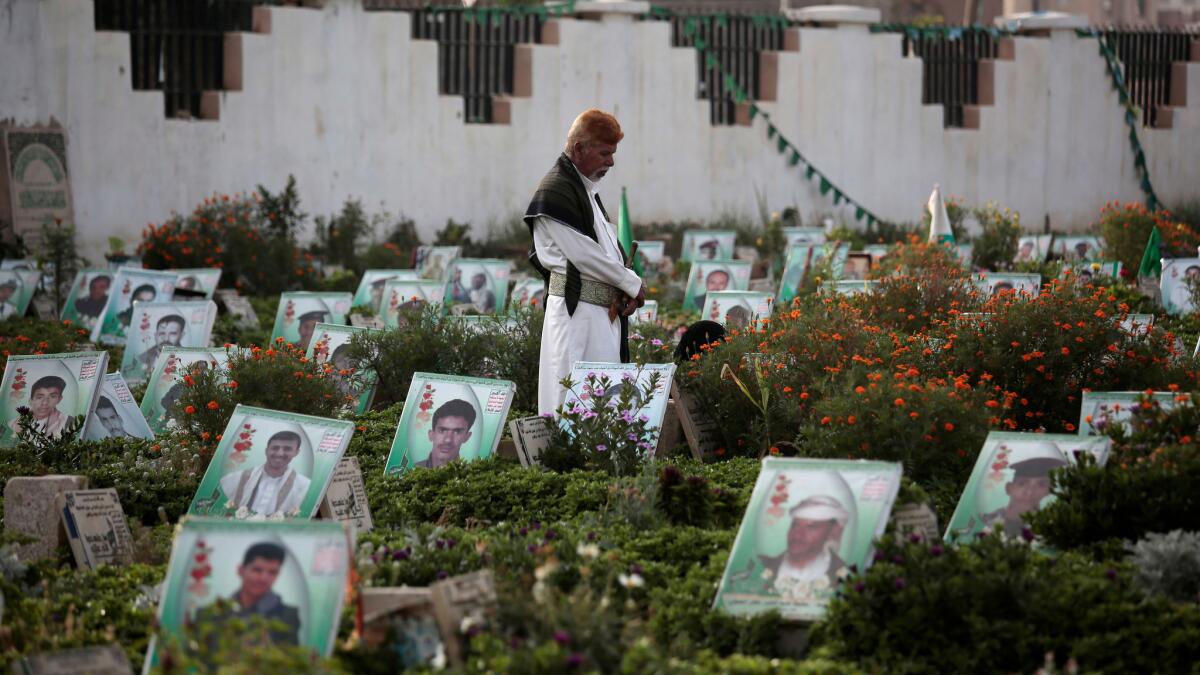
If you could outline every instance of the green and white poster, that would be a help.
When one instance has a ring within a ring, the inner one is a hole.
[[[900,463],[872,461],[778,458],[771,457],[764,460],[716,595],[714,608],[742,617],[777,609],[785,619],[811,621],[820,619],[839,584],[852,566],[861,571],[870,566],[874,540],[884,532],[899,486],[902,472]]]
[[[0,320],[12,317],[20,317],[25,315],[41,277],[41,272],[37,270],[27,270],[9,269],[0,271]]]
[[[364,272],[354,296],[352,306],[357,307],[370,307],[378,314],[380,312],[387,282],[393,280],[414,281],[420,279],[418,270],[406,269],[369,269]]]
[[[40,355],[15,355],[7,358],[0,390],[0,447],[13,447],[21,430],[19,409],[26,408],[30,411],[34,428],[52,438],[60,438],[73,423],[79,422],[77,433],[81,434],[94,408],[106,369],[108,354],[104,351]]]
[[[404,407],[385,467],[385,475],[397,474],[413,468],[436,468],[457,460],[466,461],[490,457],[494,453],[502,435],[516,387],[511,381],[422,373],[414,373]]]
[[[106,269],[85,269],[78,271],[61,310],[60,318],[78,325],[90,333],[94,328],[106,305],[113,274]]]
[[[728,328],[739,329],[755,325],[759,322],[770,317],[774,303],[773,294],[762,292],[738,291],[715,291],[706,294],[705,304],[701,314],[702,318],[722,324]]]
[[[1076,429],[1079,435],[1097,435],[1106,433],[1113,425],[1127,426],[1140,405],[1139,399],[1144,396],[1144,392],[1124,391],[1113,391],[1105,392],[1083,391],[1080,416]],[[1171,410],[1177,403],[1177,398],[1190,404],[1190,396],[1186,394],[1178,394],[1171,392],[1152,392],[1151,397],[1163,410]]]
[[[945,536],[946,541],[968,542],[985,529],[993,530],[1001,526],[1006,536],[1019,536],[1025,527],[1021,515],[1040,509],[1052,499],[1049,472],[1073,464],[1077,453],[1088,452],[1102,465],[1106,461],[1112,439],[1098,436],[1092,437],[1069,434],[1050,434],[1015,432],[990,432],[978,456],[972,472],[949,523]]]
[[[439,281],[445,281],[447,277],[451,263],[461,256],[461,246],[432,246],[424,245],[418,247],[415,251],[414,268],[419,272],[420,278]]]
[[[385,284],[384,303],[381,313],[385,327],[390,328],[400,327],[402,317],[406,313],[421,309],[427,305],[442,305],[445,283],[434,280],[390,280]]]
[[[829,277],[821,280],[840,279],[849,252],[849,246],[843,242],[831,242],[827,243],[801,244],[789,247],[777,296],[777,305],[789,304],[797,295],[809,276],[824,271]],[[823,269],[823,265],[828,265],[828,269]]]
[[[246,521],[191,517],[183,518],[176,532],[157,615],[157,624],[164,635],[185,645],[191,642],[200,650],[213,647],[197,642],[206,635],[204,627],[258,617],[276,624],[268,633],[273,644],[305,646],[319,656],[330,656],[341,618],[351,567],[352,542],[347,527],[336,521],[257,520]],[[151,642],[143,673],[149,673],[159,662],[156,639]]]
[[[503,313],[508,295],[508,286],[511,264],[508,260],[458,258],[452,262],[446,282],[443,299],[448,309],[465,306],[479,314],[492,314]]]
[[[357,414],[361,414],[369,408],[375,392],[376,374],[371,369],[360,372],[355,369],[349,359],[348,354],[350,343],[354,336],[368,330],[364,328],[329,324],[318,324],[315,330],[315,337],[309,346],[306,356],[320,364],[328,364],[330,374],[338,391],[345,399],[347,406]]]
[[[217,315],[217,305],[211,300],[178,301],[135,303],[131,324],[127,330],[127,339],[120,370],[127,382],[138,384],[148,380],[160,353],[165,347],[209,347],[212,329]]]
[[[120,373],[111,373],[104,376],[95,408],[84,430],[84,439],[89,440],[99,440],[107,438],[137,438],[152,439],[155,435],[147,423],[124,379]]]
[[[975,281],[978,288],[988,297],[1000,296],[1006,293],[1010,295],[1035,297],[1039,294],[1042,282],[1040,274],[1032,273],[989,273],[977,274]]]
[[[190,515],[243,518],[254,516],[307,519],[316,514],[334,471],[354,433],[354,422],[258,408],[239,404],[230,418],[188,511]]]
[[[180,347],[166,347],[161,350],[147,381],[140,408],[148,424],[157,433],[167,430],[174,416],[181,413],[174,409],[174,405],[184,392],[188,385],[187,377],[197,375],[209,369],[215,369],[224,374],[227,370],[227,364],[230,354],[236,347],[215,349]]]
[[[178,294],[182,291],[190,292],[185,295],[180,293],[180,300],[196,299],[195,293],[203,293],[206,299],[212,299],[219,285],[222,273],[221,268],[189,268],[185,269],[171,269],[166,271],[175,273],[177,277],[174,291]]]
[[[132,320],[134,302],[151,302],[172,300],[177,275],[172,272],[158,271],[121,267],[114,275],[105,306],[98,321],[92,330],[91,341],[102,344],[112,346],[124,344],[127,338],[127,332]]]
[[[303,350],[307,350],[317,323],[324,323],[344,325],[351,306],[352,294],[345,292],[288,292],[280,294],[280,300],[271,336],[272,341],[280,337]]]
[[[696,262],[692,263],[685,289],[682,309],[700,312],[705,305],[707,293],[719,291],[746,291],[749,284],[752,264],[747,261],[722,260],[718,261]]]
[[[624,390],[630,390],[631,409],[617,411],[629,419],[643,418],[651,435],[644,448],[648,455],[652,454],[658,443],[666,413],[676,367],[675,363],[657,364],[577,362],[572,366],[570,376],[573,386],[567,390],[562,409],[580,410],[595,409],[601,405],[616,409],[624,395]],[[650,388],[652,381],[655,386]]]
[[[692,262],[726,260],[733,260],[736,240],[736,232],[731,230],[689,230],[684,233],[681,251],[681,260],[685,262]]]

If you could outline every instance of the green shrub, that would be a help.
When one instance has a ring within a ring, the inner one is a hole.
[[[1144,598],[1131,584],[1126,566],[1093,563],[1070,553],[1050,559],[1021,542],[990,535],[969,546],[955,547],[935,543],[899,544],[887,538],[879,541],[874,565],[865,573],[850,577],[813,631],[814,643],[828,647],[834,658],[855,660],[866,669],[902,673],[986,672],[1030,672],[1042,665],[1047,651],[1055,654],[1060,664],[1072,656],[1084,672],[1189,672],[1200,657],[1200,606],[1178,606],[1164,600]]]
[[[91,346],[89,342],[89,331],[76,327],[69,321],[44,321],[39,319],[13,316],[0,321],[0,356],[27,355],[64,353]]]
[[[1200,602],[1200,533],[1175,530],[1165,534],[1150,534],[1135,544],[1127,545],[1135,571],[1133,579],[1138,588],[1148,595],[1156,595],[1168,598],[1177,602],[1190,603]]]
[[[973,211],[983,231],[973,239],[972,264],[976,267],[995,271],[1009,269],[1016,255],[1018,241],[1022,233],[1018,214],[1007,209],[1001,210],[994,205],[990,204]]]
[[[1123,265],[1124,274],[1131,276],[1136,275],[1153,229],[1157,227],[1160,232],[1160,252],[1162,257],[1193,257],[1200,242],[1200,231],[1191,225],[1175,221],[1170,213],[1162,210],[1152,212],[1140,203],[1121,203],[1113,201],[1102,207],[1099,230],[1104,242],[1104,259],[1120,261]]]
[[[653,431],[646,416],[637,414],[642,400],[649,400],[656,389],[664,386],[661,372],[650,372],[649,382],[638,386],[636,376],[629,372],[623,381],[618,382],[603,374],[588,373],[582,382],[565,382],[577,402],[565,404],[560,412],[561,425],[550,422],[550,439],[539,458],[543,466],[558,471],[577,469],[601,470],[613,475],[632,475],[638,473],[644,460],[655,451]]]

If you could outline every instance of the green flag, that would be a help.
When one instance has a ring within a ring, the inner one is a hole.
[[[1138,274],[1139,277],[1161,276],[1161,263],[1160,244],[1161,238],[1159,230],[1156,225],[1152,231],[1143,255]]]
[[[633,249],[633,237],[631,224],[629,219],[629,215],[626,195],[626,191],[622,187],[618,218],[618,238],[621,246],[627,254],[632,255]],[[632,269],[640,276],[642,273],[640,257],[634,254],[632,262]]]

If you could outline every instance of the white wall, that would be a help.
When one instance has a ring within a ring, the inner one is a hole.
[[[160,93],[131,90],[129,38],[124,33],[96,33],[89,0],[0,0],[0,117],[32,125],[54,118],[66,126],[77,222],[86,241],[99,245],[112,233],[134,242],[145,225],[189,209],[209,194],[281,186],[290,172],[297,176],[304,209],[313,215],[335,212],[346,197],[360,197],[369,211],[387,210],[416,219],[426,238],[449,217],[481,227],[505,222],[521,214],[536,183],[557,155],[570,120],[587,106],[615,111],[627,135],[602,189],[614,209],[620,186],[627,186],[634,220],[710,220],[726,214],[757,218],[760,200],[772,211],[796,204],[805,214],[834,212],[833,204],[776,152],[760,119],[753,127],[711,127],[707,102],[695,98],[695,51],[670,47],[669,25],[610,14],[602,21],[562,20],[560,44],[534,47],[532,98],[515,100],[512,125],[464,125],[461,99],[437,94],[436,42],[412,40],[408,13],[364,13],[356,0],[330,0],[324,10],[275,8],[271,35],[245,35],[243,91],[222,94],[220,121],[165,120]],[[997,67],[997,105],[984,110],[980,130],[943,129],[941,107],[921,105],[921,62],[900,57],[900,36],[846,27],[801,29],[801,51],[781,55],[779,101],[763,105],[786,136],[848,193],[885,219],[916,220],[934,182],[972,204],[992,200],[1019,211],[1027,228],[1040,228],[1047,214],[1058,229],[1087,227],[1107,199],[1141,199],[1121,109],[1094,42],[1064,31],[1049,38],[1017,38],[1016,59]],[[1141,129],[1155,187],[1166,203],[1200,195],[1200,63],[1188,65],[1190,106],[1176,113],[1174,129]]]

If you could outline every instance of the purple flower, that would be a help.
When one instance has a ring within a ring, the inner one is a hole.
[[[468,627],[468,629],[466,633],[468,637],[473,637],[479,633],[481,629],[477,624],[473,624]]]
[[[1023,527],[1021,531],[1021,536],[1024,541],[1028,542],[1032,542],[1035,538],[1033,531],[1028,527]]]
[[[858,581],[854,586],[854,590],[859,593],[865,592],[866,587],[864,583]]]
[[[597,417],[597,413],[591,410],[587,410],[582,414],[582,418],[585,420],[591,419]]]
[[[435,548],[440,551],[446,547],[446,542],[440,538],[435,541]]]
[[[897,564],[904,564],[904,557],[898,554],[892,555],[892,561]]]
[[[519,534],[522,536],[526,536],[528,533],[528,528],[524,527],[523,527],[519,529]]]
[[[26,406],[19,406],[15,409],[18,415],[22,416],[31,414],[31,409]]]
[[[621,415],[621,419],[626,423],[633,423],[636,418],[631,411],[624,411]]]
[[[537,547],[538,548],[536,544],[530,544],[527,546],[527,550],[532,553],[537,551]]]
[[[593,392],[596,397],[603,397],[605,393],[605,389],[602,387],[596,387]]]
[[[508,644],[509,648],[514,650],[520,648],[522,643],[520,638],[515,636],[509,639]]]
[[[537,530],[541,528],[541,526],[540,521],[534,521],[530,524],[529,529],[533,530]]]
[[[643,568],[637,564],[631,565],[630,570],[632,573],[640,576],[644,576],[643,572]]]
[[[939,557],[943,554],[944,550],[942,546],[938,544],[931,545],[930,551],[931,555],[935,557]]]
[[[446,548],[452,548],[456,546],[457,542],[456,540],[452,539],[447,539],[445,542]]]
[[[651,344],[654,346],[659,347],[663,345],[664,343],[659,339],[656,338],[651,340]]]
[[[638,417],[639,421],[644,423],[649,421],[649,420],[648,416],[644,415],[642,415]]]
[[[594,531],[589,531],[586,536],[587,540],[589,541],[593,541],[595,540],[597,535]]]
[[[576,668],[582,665],[584,661],[584,656],[577,652],[572,652],[567,657],[565,662],[566,668]]]
[[[554,540],[558,536],[556,531],[552,529],[548,529],[545,534],[546,541]]]
[[[1116,569],[1111,567],[1106,570],[1106,577],[1111,581],[1117,581],[1118,573]]]
[[[554,641],[561,645],[566,645],[570,643],[571,639],[570,633],[565,630],[559,629],[554,632],[553,637]]]
[[[879,562],[884,561],[885,557],[883,553],[879,551],[875,551],[873,558],[874,562]]]
[[[439,570],[436,574],[436,578],[439,580],[443,580],[448,578],[449,574],[443,570]]]
[[[407,549],[400,549],[393,552],[392,555],[393,560],[400,561],[409,559],[410,555],[409,551]]]
[[[905,589],[906,585],[906,580],[902,577],[897,577],[894,582],[894,585],[897,590]]]
[[[917,533],[913,533],[909,535],[909,541],[914,544],[920,543],[922,540],[922,536]]]
[[[595,449],[599,452],[606,452],[608,449],[606,445],[602,444],[598,444]]]

